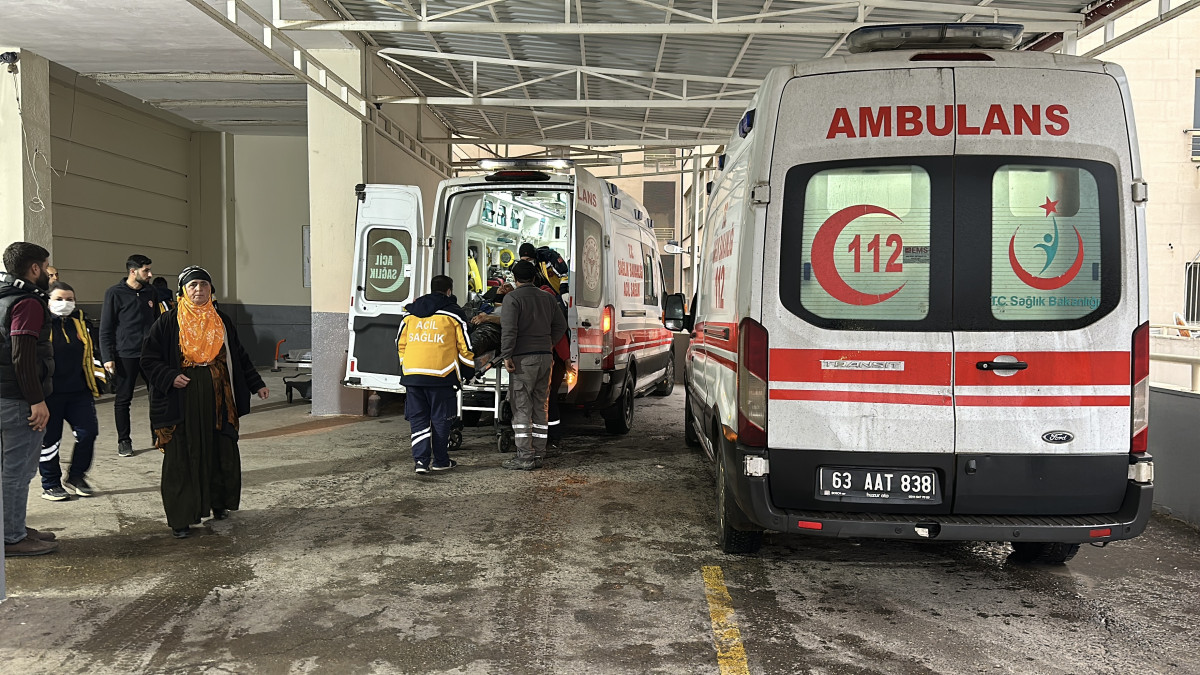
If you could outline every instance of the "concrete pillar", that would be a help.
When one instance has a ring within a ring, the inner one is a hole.
[[[363,182],[367,172],[367,144],[369,131],[365,123],[310,87],[308,95],[308,139],[310,234],[312,296],[313,414],[364,414],[364,391],[342,387],[348,348],[348,311],[350,306],[356,208],[355,185]],[[364,54],[358,50],[313,50],[311,54],[361,92],[364,74]]]
[[[52,252],[51,205],[49,61],[35,54],[21,49],[0,47],[0,54],[15,54],[20,60],[11,65],[0,63],[0,251],[14,241],[27,241],[39,244]],[[0,603],[7,598],[3,554],[0,550]],[[0,519],[3,519],[3,506],[0,500]]]
[[[50,106],[49,61],[29,51],[0,46],[0,53],[15,53],[20,60],[12,65],[0,63],[0,249],[15,241],[27,241],[39,244],[52,252]]]

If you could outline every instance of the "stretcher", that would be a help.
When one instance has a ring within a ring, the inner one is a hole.
[[[495,356],[476,369],[476,374],[461,385],[457,393],[458,417],[450,433],[449,446],[453,450],[461,447],[462,437],[461,430],[469,413],[473,413],[470,417],[477,419],[484,413],[491,413],[493,417],[493,426],[497,439],[497,451],[502,452],[512,452],[515,448],[515,442],[511,425],[512,417],[507,398],[510,384],[508,372],[503,368],[503,358]]]

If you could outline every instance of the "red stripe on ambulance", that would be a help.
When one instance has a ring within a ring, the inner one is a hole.
[[[770,377],[772,381],[789,382],[892,384],[949,386],[951,382],[951,358],[950,353],[898,351],[872,351],[799,349],[772,349],[770,356]]]

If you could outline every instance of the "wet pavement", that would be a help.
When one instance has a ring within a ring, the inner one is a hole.
[[[1158,516],[1142,538],[1084,550],[1066,567],[1010,564],[1006,545],[820,539],[768,533],[762,552],[752,557],[725,556],[716,551],[712,478],[703,456],[682,444],[682,394],[640,399],[633,435],[608,436],[599,418],[571,420],[566,453],[531,473],[502,470],[490,426],[468,430],[455,470],[418,478],[407,455],[408,426],[392,404],[381,418],[311,418],[306,403],[283,403],[278,378],[270,378],[273,396],[243,420],[244,503],[228,520],[206,523],[188,540],[174,540],[166,526],[157,489],[161,455],[152,449],[117,458],[109,403],[100,405],[101,436],[91,480],[102,495],[58,504],[31,493],[29,524],[58,534],[63,543],[55,555],[7,561],[9,600],[0,605],[0,672],[375,673],[1200,673],[1200,532]],[[145,420],[145,399],[135,399],[134,421]]]

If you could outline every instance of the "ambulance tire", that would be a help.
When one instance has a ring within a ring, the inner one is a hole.
[[[691,395],[685,384],[685,444],[689,447],[696,448],[701,446],[701,440],[695,429],[695,419],[691,404]]]
[[[482,419],[482,411],[462,411],[462,423],[464,427],[476,427]]]
[[[740,530],[734,527],[734,523],[747,521],[746,517],[734,499],[729,488],[723,458],[718,454],[716,475],[717,479],[718,542],[722,552],[729,554],[754,554],[762,547],[764,533],[760,530]]]
[[[1064,564],[1072,559],[1080,549],[1080,544],[1044,542],[1012,542],[1013,552],[1008,558],[1014,562],[1023,563],[1057,565]]]
[[[633,423],[636,393],[634,372],[632,365],[627,370],[624,384],[619,399],[612,405],[602,410],[601,414],[605,421],[606,430],[610,433],[622,435],[627,434],[631,431]]]
[[[673,391],[675,384],[675,354],[673,349],[668,354],[669,358],[665,372],[664,379],[653,391],[654,395],[659,396],[669,396]]]

